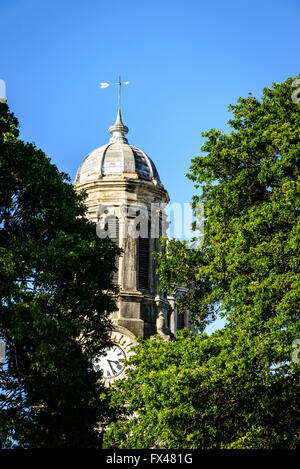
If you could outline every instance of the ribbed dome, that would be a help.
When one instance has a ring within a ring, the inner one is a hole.
[[[151,159],[141,150],[129,144],[125,136],[129,129],[123,124],[119,108],[116,122],[109,130],[112,136],[108,144],[102,146],[94,150],[86,156],[79,168],[76,175],[76,182],[79,183],[104,176],[123,175],[131,176],[130,174],[137,176],[141,179],[156,182],[160,182],[159,176],[155,166]]]

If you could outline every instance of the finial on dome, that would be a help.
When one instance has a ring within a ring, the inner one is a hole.
[[[130,83],[128,82],[121,82],[121,78],[119,75],[119,82],[110,84],[108,83],[101,83],[101,88],[105,88],[112,85],[118,85],[119,89],[118,96],[118,109],[117,118],[115,124],[109,128],[109,131],[112,135],[111,140],[122,139],[122,140],[127,142],[127,139],[125,137],[129,130],[128,127],[123,124],[121,114],[121,109],[120,105],[121,97],[121,85],[124,84],[126,85]]]

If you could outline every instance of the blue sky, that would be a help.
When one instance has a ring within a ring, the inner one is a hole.
[[[227,106],[250,92],[260,98],[263,87],[299,74],[299,38],[300,2],[296,0],[226,0],[187,0],[183,1],[105,0],[0,0],[1,27],[0,31],[1,47],[0,79],[5,80],[8,103],[20,122],[22,139],[36,143],[62,171],[67,172],[73,180],[80,162],[93,149],[106,143],[110,136],[107,129],[115,120],[117,109],[117,88],[100,89],[99,82],[116,82],[120,73],[124,80],[132,82],[123,90],[122,109],[123,120],[130,130],[128,137],[130,143],[141,148],[154,160],[163,183],[169,192],[172,202],[189,202],[195,191],[191,182],[185,178],[192,157],[199,154],[202,145],[201,132],[214,128],[226,131],[229,115]]]
[[[124,123],[129,127],[128,141],[143,149],[154,161],[173,202],[189,202],[194,191],[192,183],[185,178],[192,157],[199,154],[202,143],[200,133],[213,127],[224,131],[230,115],[226,107],[250,91],[259,97],[263,88],[299,73],[299,36],[300,4],[298,0],[249,1],[155,0],[150,1],[138,0],[84,0],[0,0],[1,37],[1,61],[0,76],[6,83],[8,103],[20,121],[22,139],[34,142],[48,154],[59,169],[68,173],[73,179],[82,158],[93,149],[107,142],[110,135],[107,129],[116,120],[117,92],[116,88],[100,89],[99,82],[116,81],[119,75],[132,82],[124,90],[122,98],[122,111]]]

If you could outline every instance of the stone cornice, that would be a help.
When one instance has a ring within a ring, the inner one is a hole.
[[[123,177],[112,177],[106,176],[106,177],[94,179],[94,180],[82,182],[83,183],[74,182],[74,188],[78,191],[85,189],[90,193],[94,192],[101,193],[107,193],[108,191],[115,192],[120,192],[129,193],[133,192],[137,194],[154,194],[160,199],[167,203],[170,199],[168,193],[165,188],[161,185],[156,185],[151,182],[138,179],[134,180]]]

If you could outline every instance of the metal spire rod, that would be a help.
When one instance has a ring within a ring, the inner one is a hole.
[[[120,112],[120,108],[121,92],[121,83],[122,85],[121,80],[121,76],[119,76],[119,84],[118,82],[119,88],[119,96],[118,109]]]
[[[121,86],[122,84],[127,85],[131,82],[127,81],[125,82],[121,82],[121,76],[119,76],[119,81],[114,83],[110,83],[104,82],[100,83],[101,88],[106,88],[110,86],[117,85],[119,86],[118,97],[118,110],[120,111],[121,92]]]

